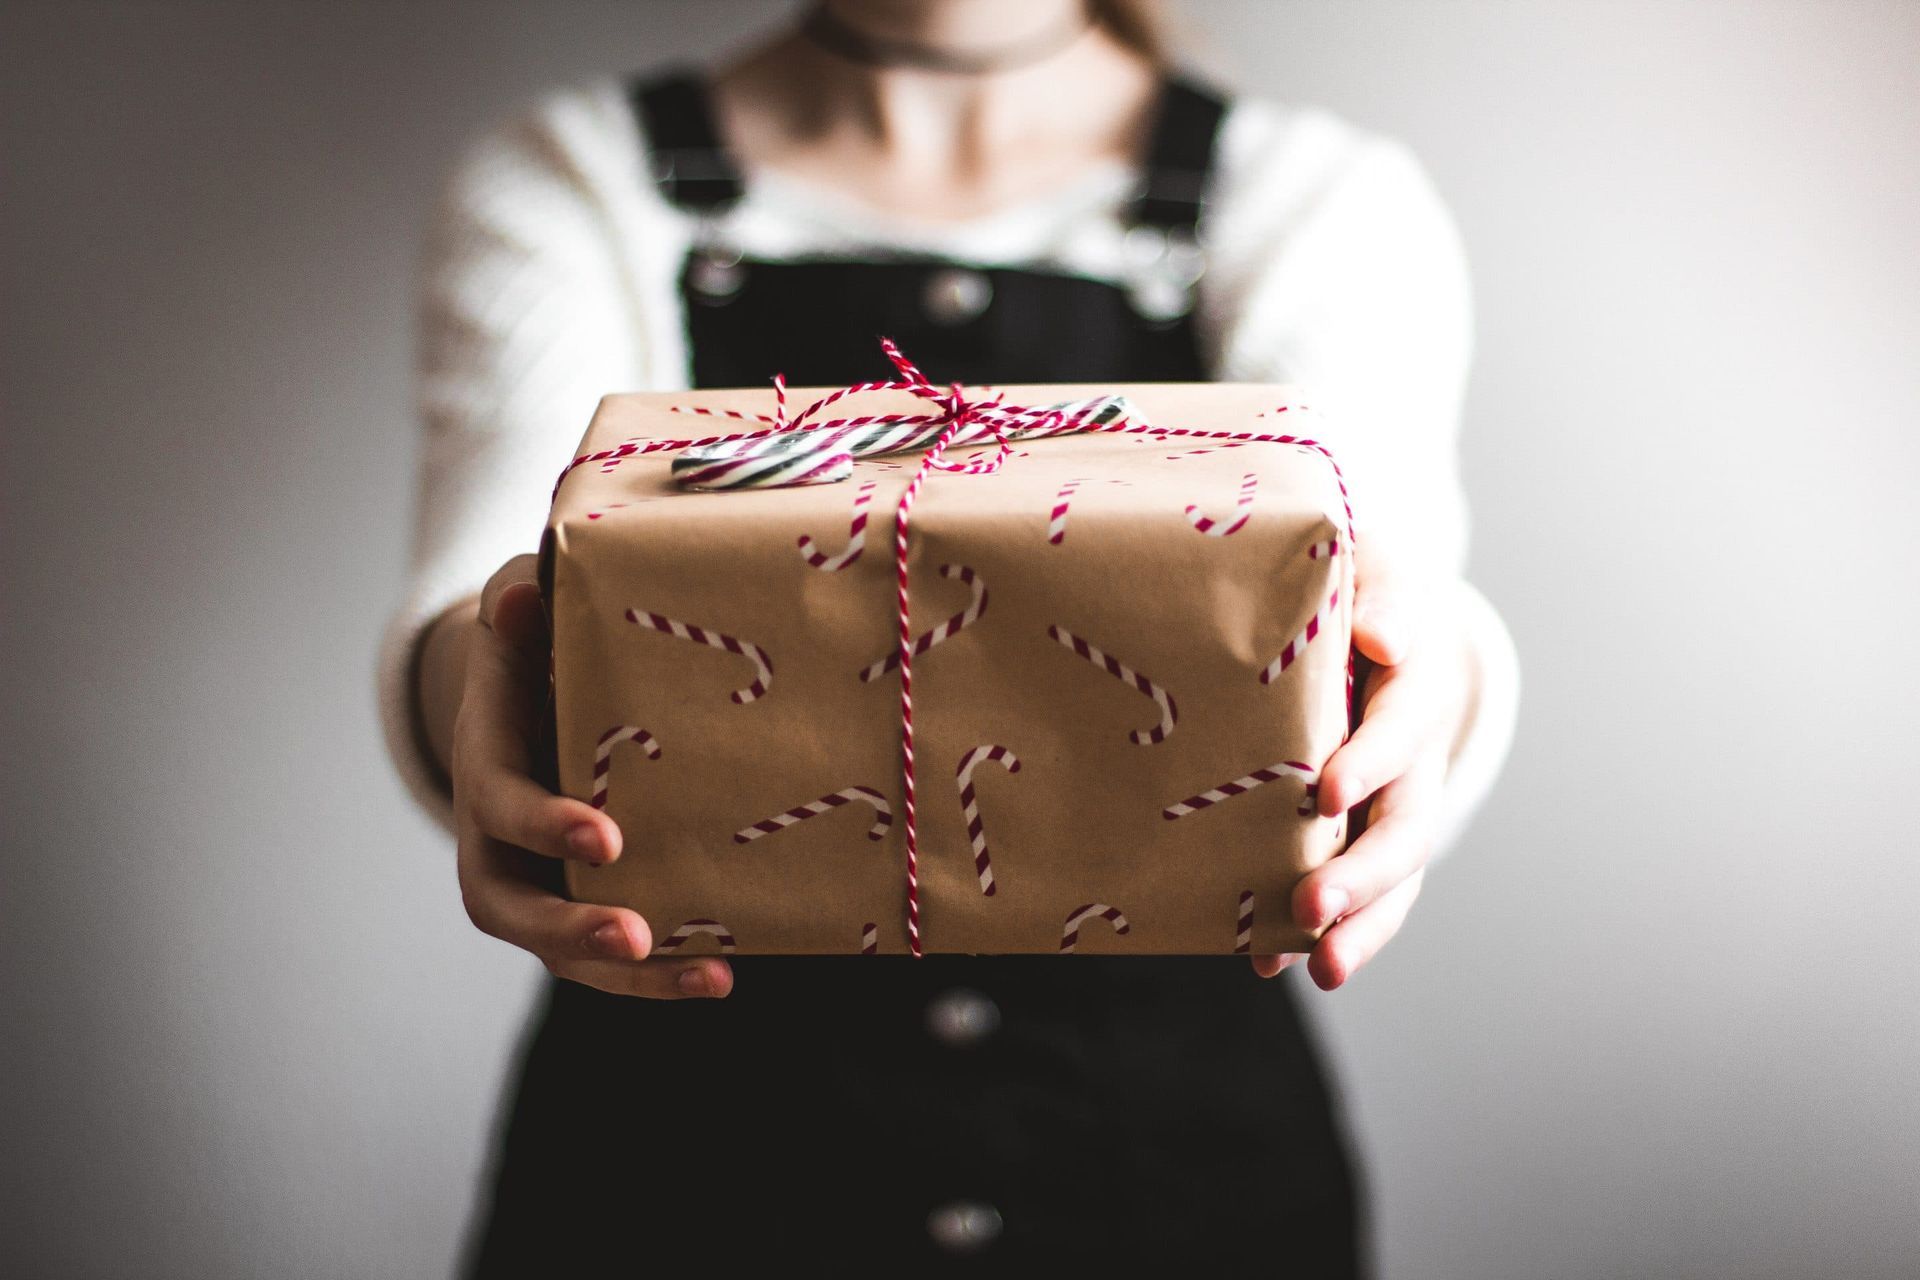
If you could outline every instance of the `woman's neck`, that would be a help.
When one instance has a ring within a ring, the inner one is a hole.
[[[1104,162],[1136,155],[1150,114],[1158,70],[1099,26],[1090,25],[1049,54],[1003,70],[961,73],[913,66],[884,66],[846,57],[798,33],[789,34],[721,69],[713,81],[722,130],[746,166],[781,170],[840,188],[870,204],[920,218],[976,216]],[[955,0],[944,3],[904,3],[900,0],[838,0],[833,16],[874,35],[981,57],[1071,26],[1080,0]]]
[[[824,0],[822,6],[839,22],[878,39],[922,45],[958,53],[990,55],[996,49],[1015,48],[1076,21],[1086,23],[1088,12],[1083,0],[943,0],[929,4],[926,0]]]

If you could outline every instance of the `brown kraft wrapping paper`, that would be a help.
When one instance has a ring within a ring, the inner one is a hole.
[[[912,512],[909,567],[914,635],[963,618],[913,662],[923,950],[953,953],[1213,954],[1306,951],[1314,937],[1292,924],[1289,895],[1299,878],[1341,850],[1344,821],[1312,815],[1308,782],[1281,761],[1319,768],[1345,738],[1352,560],[1340,487],[1326,457],[1297,446],[1086,432],[1025,442],[997,473],[930,475]],[[789,488],[694,492],[675,486],[663,451],[572,470],[554,501],[541,559],[554,640],[554,719],[561,790],[603,805],[626,835],[623,857],[605,868],[567,863],[568,890],[579,900],[633,907],[651,924],[657,951],[801,954],[908,953],[898,669],[860,678],[897,648],[894,510],[921,454],[859,460],[851,481]],[[1285,387],[1228,384],[1005,387],[1007,403],[1037,405],[1112,393],[1126,396],[1135,421],[1198,430],[1313,433]],[[772,412],[770,389],[611,395],[601,402],[579,452],[609,449],[629,439],[684,439],[727,427],[671,406]],[[863,393],[849,413],[926,412],[926,402],[902,392]],[[848,536],[864,490],[867,521],[857,555]],[[1170,819],[1166,813],[1210,791],[1228,796]],[[1292,663],[1261,681],[1291,643]]]

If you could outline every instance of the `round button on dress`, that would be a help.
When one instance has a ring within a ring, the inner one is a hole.
[[[975,1253],[992,1244],[1002,1233],[1003,1221],[999,1211],[989,1204],[975,1201],[954,1201],[936,1208],[928,1215],[927,1228],[929,1236],[938,1247],[951,1254],[960,1255]]]
[[[696,297],[710,304],[726,303],[739,293],[746,281],[746,269],[737,253],[706,251],[693,256],[687,268],[688,283]]]
[[[927,278],[922,299],[927,316],[941,325],[954,326],[967,323],[984,313],[993,299],[993,286],[987,276],[978,271],[954,267],[935,271]]]
[[[981,992],[968,988],[956,988],[937,995],[926,1007],[926,1022],[929,1033],[936,1039],[952,1047],[962,1047],[977,1043],[993,1033],[1001,1023],[1001,1014],[997,1005]]]

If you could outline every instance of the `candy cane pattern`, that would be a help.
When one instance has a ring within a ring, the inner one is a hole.
[[[1058,490],[1050,517],[1047,542],[1053,545],[1059,545],[1064,539],[1066,521],[1073,493],[1084,478],[1074,478],[1066,481]]]
[[[1246,890],[1239,895],[1236,943],[1234,950],[1235,954],[1250,954],[1255,898],[1253,890]]]
[[[877,841],[885,836],[893,820],[892,808],[888,800],[873,788],[856,785],[778,814],[735,832],[735,843],[744,843],[781,830],[796,823],[853,802],[860,802],[871,806],[875,812],[875,821],[868,833],[868,839]]]
[[[974,853],[977,874],[983,895],[992,897],[996,891],[983,823],[979,813],[972,774],[979,764],[989,761],[1000,761],[1009,773],[1018,773],[1021,767],[1019,760],[1009,748],[989,744],[974,748],[963,755],[956,768],[956,778],[963,815]]]
[[[964,610],[920,635],[913,643],[912,652],[916,657],[977,621],[983,615],[988,599],[985,584],[970,566],[944,563],[939,569],[940,576],[964,582],[971,589],[972,599]],[[871,682],[899,667],[900,656],[897,648],[859,673],[861,682]]]
[[[1178,460],[1185,457],[1204,455],[1223,450],[1244,447],[1253,441],[1229,441],[1218,445],[1191,449],[1174,454],[1166,455],[1167,460]]]
[[[610,512],[616,510],[634,507],[655,500],[649,497],[644,497],[630,501],[611,503],[604,508],[592,510],[586,513],[586,518],[590,520],[597,520],[602,518]]]
[[[1200,513],[1196,504],[1186,506],[1186,514],[1196,530],[1204,535],[1220,537],[1232,535],[1244,527],[1250,517],[1257,485],[1256,473],[1246,473],[1242,479],[1233,517],[1228,522],[1217,521]]]
[[[756,644],[739,640],[734,637],[670,619],[658,614],[629,608],[625,615],[628,621],[647,628],[746,657],[755,665],[756,676],[748,686],[731,694],[731,700],[744,705],[766,694],[773,670],[766,651]]]
[[[611,753],[615,747],[626,741],[633,741],[639,745],[649,759],[658,759],[662,751],[656,739],[645,729],[628,725],[620,725],[609,729],[598,739],[594,759],[590,805],[598,809],[605,809],[608,796]]]
[[[869,505],[878,482],[868,481],[860,486],[854,499],[847,546],[837,555],[829,556],[819,550],[810,535],[801,535],[798,540],[799,550],[810,566],[828,572],[844,569],[859,559],[863,551]]]
[[[1165,740],[1171,733],[1178,719],[1178,707],[1167,690],[1091,644],[1056,625],[1049,625],[1048,634],[1062,645],[1121,681],[1132,685],[1155,702],[1161,713],[1160,723],[1151,729],[1130,731],[1129,738],[1137,744],[1154,744]]]
[[[1173,804],[1162,811],[1164,820],[1175,820],[1249,791],[1265,783],[1288,777],[1299,777],[1305,785],[1305,797],[1297,812],[1302,816],[1314,815],[1317,795],[1317,771],[1305,764],[1294,761],[1283,761]]]
[[[1063,484],[1057,493],[1050,515],[1047,542],[1052,545],[1060,545],[1065,538],[1066,522],[1072,498],[1079,485],[1092,482],[1085,477],[1071,478]],[[1108,479],[1104,483],[1124,487],[1130,487],[1130,482],[1118,479]]]
[[[1116,935],[1127,935],[1130,931],[1130,925],[1124,914],[1117,908],[1100,903],[1090,903],[1076,909],[1068,915],[1064,924],[1060,948],[1061,953],[1071,953],[1076,950],[1079,937],[1079,930],[1082,923],[1092,918],[1102,918],[1112,923]]]
[[[860,954],[865,955],[873,955],[878,954],[878,942],[877,923],[869,922],[863,925]]]
[[[1337,557],[1340,551],[1340,542],[1337,536],[1324,541],[1311,544],[1308,549],[1308,555],[1310,559],[1331,558]]]
[[[689,920],[677,927],[669,937],[657,943],[654,949],[656,954],[670,954],[676,952],[682,944],[694,936],[702,934],[710,935],[718,939],[721,954],[733,954],[736,950],[736,942],[730,931],[717,920],[701,918]]]
[[[1282,650],[1259,674],[1260,683],[1269,684],[1292,665],[1321,631],[1324,619],[1330,617],[1338,605],[1340,591],[1337,586],[1330,595],[1324,606],[1309,618],[1301,633],[1288,642]]]

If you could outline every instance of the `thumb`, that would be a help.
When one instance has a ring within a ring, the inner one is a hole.
[[[1367,659],[1383,665],[1395,665],[1404,659],[1409,649],[1416,608],[1407,575],[1397,571],[1395,557],[1375,546],[1356,546],[1353,645]]]
[[[537,557],[521,554],[509,560],[490,578],[482,592],[478,609],[478,621],[501,637],[524,656],[543,658],[547,645],[547,625],[537,578]]]
[[[516,582],[503,589],[495,605],[491,626],[494,631],[516,649],[523,657],[544,660],[548,645],[548,625],[539,588],[534,583]]]

